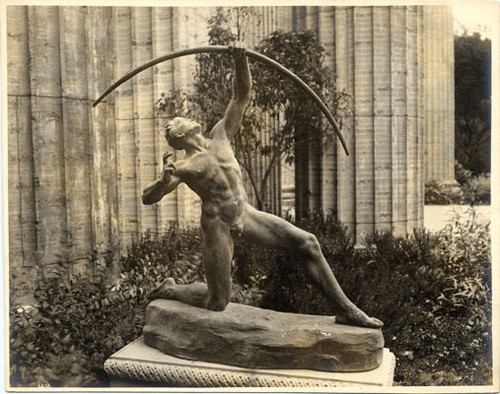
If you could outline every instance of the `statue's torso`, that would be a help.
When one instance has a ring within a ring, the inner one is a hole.
[[[177,162],[176,174],[202,199],[202,220],[220,219],[231,226],[237,223],[243,212],[244,207],[247,201],[247,196],[242,181],[241,170],[228,140],[217,140],[210,143],[207,147],[183,160]]]

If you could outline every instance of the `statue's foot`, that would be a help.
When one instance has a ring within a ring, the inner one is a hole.
[[[149,299],[152,300],[160,298],[165,299],[172,299],[174,295],[174,290],[176,286],[175,282],[173,278],[167,278],[166,280],[154,289],[151,292],[148,296]]]
[[[370,317],[360,310],[356,308],[356,310],[349,311],[345,313],[337,314],[335,318],[336,323],[349,325],[362,327],[373,328],[383,328],[383,322],[376,318]]]

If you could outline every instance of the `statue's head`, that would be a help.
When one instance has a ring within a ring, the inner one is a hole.
[[[180,117],[176,117],[168,122],[165,128],[165,137],[171,147],[177,150],[181,150],[185,149],[187,140],[197,135],[201,135],[202,130],[202,126],[193,119]]]

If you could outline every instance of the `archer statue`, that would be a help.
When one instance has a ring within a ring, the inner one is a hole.
[[[151,292],[151,298],[173,299],[192,305],[216,311],[223,311],[229,302],[231,290],[231,262],[233,257],[234,237],[239,237],[266,247],[281,249],[298,255],[304,264],[311,279],[338,308],[339,312],[336,316],[336,323],[375,328],[384,326],[380,320],[370,317],[350,301],[341,288],[323,255],[319,244],[315,236],[274,215],[259,211],[247,203],[247,197],[243,184],[241,170],[231,146],[230,140],[238,132],[250,96],[251,78],[244,47],[239,43],[235,43],[228,49],[234,60],[234,73],[232,97],[223,117],[212,129],[209,138],[203,137],[201,125],[192,119],[177,117],[166,124],[165,137],[172,148],[185,151],[184,157],[174,162],[170,159],[171,153],[163,154],[163,175],[144,189],[142,200],[147,205],[158,202],[184,181],[202,200],[201,214],[202,258],[206,282],[183,285],[177,285],[171,277]]]

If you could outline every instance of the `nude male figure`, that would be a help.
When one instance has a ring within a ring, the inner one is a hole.
[[[378,329],[384,325],[380,320],[368,316],[351,302],[344,293],[325,259],[315,236],[274,215],[259,211],[247,203],[247,196],[243,187],[241,171],[229,141],[238,131],[249,99],[251,87],[251,77],[244,49],[237,43],[229,49],[234,59],[235,75],[233,81],[233,94],[224,116],[212,129],[210,139],[203,137],[201,125],[191,119],[176,117],[168,123],[165,130],[165,137],[172,148],[185,151],[185,156],[174,163],[168,158],[172,155],[166,152],[163,157],[163,176],[145,188],[142,198],[144,204],[153,204],[172,191],[183,181],[202,199],[201,227],[202,237],[202,260],[207,283],[177,285],[170,277],[152,292],[151,297],[173,299],[192,305],[216,311],[223,311],[229,302],[231,289],[231,265],[234,244],[233,237],[240,237],[266,247],[282,249],[300,256],[312,280],[339,309],[335,322]]]

